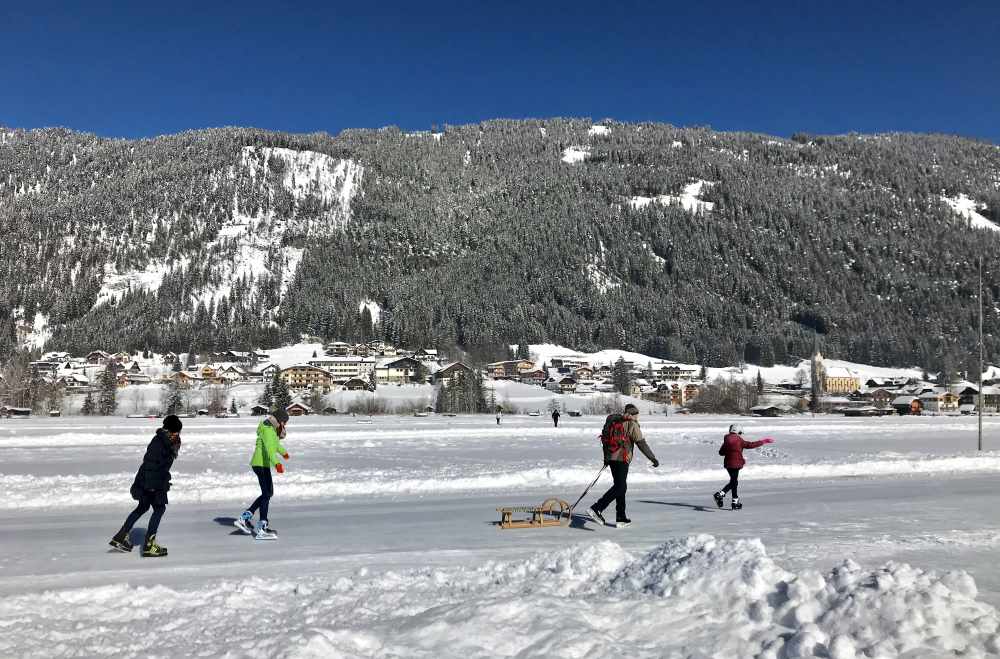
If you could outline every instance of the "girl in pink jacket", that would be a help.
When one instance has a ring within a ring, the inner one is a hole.
[[[743,428],[739,424],[734,424],[729,427],[729,433],[725,436],[718,454],[724,456],[724,465],[730,477],[728,484],[721,490],[714,493],[713,495],[718,508],[723,508],[725,493],[732,491],[732,498],[731,507],[733,511],[743,508],[738,496],[738,482],[739,472],[746,464],[742,453],[744,449],[752,449],[768,444],[773,443],[774,439],[768,438],[758,441],[747,441],[742,438]]]

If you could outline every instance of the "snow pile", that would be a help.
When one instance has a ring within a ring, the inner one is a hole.
[[[592,125],[588,130],[588,136],[606,136],[610,135],[610,128],[606,126],[602,125]]]
[[[985,204],[978,203],[963,193],[956,197],[948,197],[942,196],[941,200],[947,204],[956,214],[967,220],[972,228],[987,229],[994,231],[1000,231],[1000,226],[991,221],[977,211],[986,209]]]
[[[563,150],[561,159],[563,163],[573,164],[582,162],[588,158],[590,154],[590,150],[589,147],[570,146]]]
[[[728,541],[701,535],[667,541],[643,556],[633,556],[611,541],[576,546],[515,561],[492,561],[477,567],[426,568],[373,574],[365,567],[348,576],[304,579],[251,578],[208,582],[193,588],[137,587],[121,584],[10,597],[0,600],[0,624],[17,628],[17,632],[0,636],[0,655],[45,658],[69,654],[100,655],[332,657],[619,657],[624,647],[630,657],[758,657],[765,659],[801,657],[853,658],[857,656],[927,658],[959,654],[978,658],[1000,650],[998,611],[979,601],[975,581],[963,571],[940,574],[893,562],[871,571],[849,560],[829,572],[789,572],[773,562],[759,539]]]
[[[660,195],[654,198],[641,196],[636,196],[629,198],[628,203],[633,209],[641,209],[652,203],[657,203],[663,205],[679,204],[686,210],[693,213],[701,211],[711,211],[714,207],[714,203],[699,200],[705,186],[714,184],[709,181],[699,180],[685,186],[680,196],[666,195]]]

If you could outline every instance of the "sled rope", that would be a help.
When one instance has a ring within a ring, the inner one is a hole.
[[[580,503],[590,490],[597,482],[602,474],[604,470],[607,466],[607,464],[602,465],[602,466],[594,480],[591,482],[572,506],[570,506],[569,511],[571,517],[576,506]]]

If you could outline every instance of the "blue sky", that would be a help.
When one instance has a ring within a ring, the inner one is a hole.
[[[0,0],[0,124],[15,127],[64,126],[108,136],[147,136],[213,126],[238,125],[302,132],[396,125],[409,130],[502,117],[586,116],[778,134],[907,131],[956,133],[1000,142],[1000,2],[853,2],[542,2],[294,2],[36,3],[23,7]]]

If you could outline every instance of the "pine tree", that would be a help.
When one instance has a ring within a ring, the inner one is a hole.
[[[273,409],[278,410],[284,410],[290,405],[292,401],[290,393],[286,383],[281,377],[280,372],[276,370],[271,383],[271,390],[273,397]]]
[[[231,414],[238,414],[238,411],[235,398],[234,396],[231,400],[230,410],[229,408],[229,410]]]
[[[83,404],[81,408],[81,414],[88,416],[96,414],[96,405],[94,399],[93,392],[88,392],[86,396]]]
[[[760,370],[759,369],[757,373],[756,384],[756,390],[758,394],[763,394],[764,386]]]
[[[619,358],[614,365],[612,372],[613,383],[615,391],[627,395],[631,393],[632,377],[630,371],[623,358]]]
[[[175,382],[171,382],[168,387],[166,400],[165,411],[166,414],[176,414],[184,409],[184,400],[179,388]]]
[[[98,387],[99,395],[97,405],[97,411],[102,416],[108,416],[113,415],[117,407],[116,395],[117,393],[117,384],[114,370],[111,364],[107,364],[105,369],[98,378]]]
[[[374,369],[368,372],[368,385],[369,391],[374,392],[377,388],[377,377]]]
[[[272,389],[272,379],[266,382],[262,393],[257,402],[269,410],[273,408],[274,401]]]
[[[429,373],[427,368],[422,362],[418,361],[412,377],[413,382],[421,384],[426,383]]]

